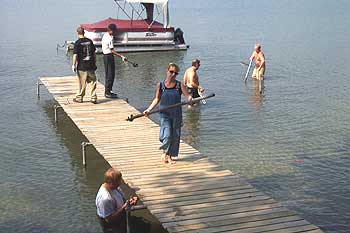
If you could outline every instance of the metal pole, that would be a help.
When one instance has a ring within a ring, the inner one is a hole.
[[[130,224],[129,220],[130,214],[130,208],[126,208],[126,221],[127,229],[127,233],[128,233],[132,232],[130,230]]]
[[[85,168],[86,166],[86,146],[91,145],[91,143],[87,142],[83,142],[81,143],[82,151],[83,165]]]
[[[86,167],[86,147],[85,142],[82,142],[81,144],[82,148],[82,152],[83,166]]]
[[[58,113],[57,109],[62,108],[62,107],[55,104],[54,107],[54,113],[55,123],[59,122],[58,121],[58,116],[57,111]]]
[[[39,81],[36,83],[37,87],[37,96],[40,97],[40,86],[44,84],[40,83],[40,81]]]

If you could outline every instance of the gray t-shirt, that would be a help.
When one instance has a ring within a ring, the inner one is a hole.
[[[96,196],[97,215],[102,218],[105,218],[109,216],[121,208],[124,203],[123,198],[123,194],[120,188],[117,190],[108,191],[102,184]]]

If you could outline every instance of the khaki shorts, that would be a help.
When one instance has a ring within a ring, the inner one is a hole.
[[[265,67],[262,67],[259,72],[257,68],[254,68],[252,75],[252,78],[254,78],[258,80],[262,80],[264,79]]]

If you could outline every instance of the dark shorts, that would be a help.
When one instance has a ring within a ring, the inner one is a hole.
[[[193,97],[191,98],[196,98],[200,97],[198,93],[198,89],[194,88],[188,88],[188,90],[189,94]]]

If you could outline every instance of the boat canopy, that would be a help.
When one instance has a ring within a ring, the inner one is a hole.
[[[167,0],[115,0],[118,1],[123,1],[131,3],[146,3],[161,4],[165,4],[169,1]]]
[[[118,6],[121,11],[131,20],[135,20],[134,19],[138,20],[140,19],[143,12],[145,12],[147,16],[146,20],[150,28],[151,28],[161,14],[163,17],[163,27],[166,28],[170,28],[169,16],[168,5],[168,0],[114,0],[114,1]],[[126,4],[127,6],[128,4],[131,9],[131,15],[126,9]],[[154,16],[154,11],[155,6],[157,9],[157,14],[155,18]],[[134,4],[142,6],[141,7],[141,9],[134,6]],[[122,5],[121,2],[125,2]],[[119,14],[119,9],[118,12]]]
[[[116,25],[117,26],[117,30],[121,32],[174,32],[174,28],[172,27],[168,28],[164,28],[162,24],[156,21],[153,24],[151,28],[149,26],[145,20],[132,20],[134,21],[128,20],[116,19],[112,18],[108,18],[104,20],[103,20],[90,24],[81,24],[80,26],[85,30],[91,32],[106,32],[107,30],[107,26],[112,23]]]

